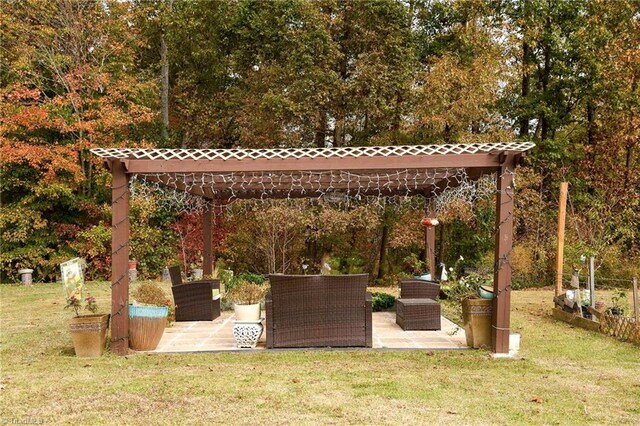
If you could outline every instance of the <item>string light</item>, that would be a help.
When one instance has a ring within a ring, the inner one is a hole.
[[[465,169],[408,169],[382,173],[355,173],[351,171],[303,171],[282,173],[264,172],[192,173],[158,173],[133,175],[130,181],[131,198],[155,196],[160,207],[177,212],[202,212],[209,203],[229,209],[232,204],[245,203],[244,199],[258,200],[263,203],[274,203],[306,197],[316,204],[331,200],[334,207],[345,208],[364,203],[371,204],[381,209],[389,205],[400,205],[422,210],[429,199],[435,200],[436,214],[440,213],[453,201],[460,200],[472,204],[477,200],[489,197],[496,192],[496,175],[484,176],[476,180],[470,179]]]

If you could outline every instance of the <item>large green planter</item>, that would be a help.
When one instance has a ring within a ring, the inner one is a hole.
[[[129,305],[129,342],[131,349],[138,351],[148,351],[155,350],[163,334],[167,320],[168,307],[146,306]]]
[[[492,319],[493,301],[489,299],[474,298],[463,300],[462,306],[463,310],[463,322],[468,346],[474,348],[479,348],[490,349],[492,345],[492,336],[491,329]]]

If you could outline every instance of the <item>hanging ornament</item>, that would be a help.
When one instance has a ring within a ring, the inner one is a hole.
[[[439,221],[435,218],[425,218],[427,217],[423,218],[421,222],[423,226],[430,227],[436,226],[439,225]]]

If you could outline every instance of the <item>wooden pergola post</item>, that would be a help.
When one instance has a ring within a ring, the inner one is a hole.
[[[212,203],[207,203],[203,216],[203,237],[204,241],[203,260],[203,272],[204,276],[211,276],[213,273],[213,243],[212,239],[213,229],[213,209],[214,207]]]
[[[510,322],[511,268],[510,263],[513,239],[514,177],[515,162],[511,156],[498,170],[496,206],[496,234],[494,276],[494,294],[492,316],[492,352],[497,354],[509,352]]]
[[[435,254],[436,232],[436,226],[425,226],[425,261],[429,268],[432,280],[436,280],[437,273],[436,268]],[[427,212],[430,218],[435,218],[435,206],[433,201],[431,201],[427,209]]]
[[[129,324],[128,309],[129,279],[128,271],[129,249],[129,195],[128,178],[123,162],[119,160],[112,160],[111,164],[112,180],[112,276],[111,280],[112,292],[111,323],[111,350],[115,353],[121,355],[127,354],[129,346],[128,335]]]

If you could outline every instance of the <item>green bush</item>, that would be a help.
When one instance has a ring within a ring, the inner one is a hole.
[[[233,290],[236,286],[242,282],[252,283],[260,285],[264,284],[266,280],[262,275],[249,272],[242,272],[235,276],[229,276],[221,277],[221,281],[224,285],[225,292],[229,292]]]
[[[372,309],[374,312],[378,312],[390,309],[394,306],[396,300],[395,296],[387,293],[379,292],[372,292]]]

